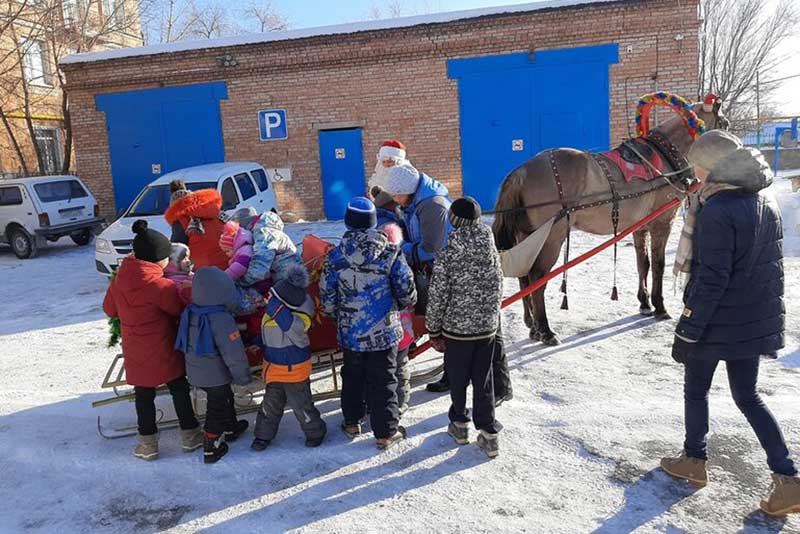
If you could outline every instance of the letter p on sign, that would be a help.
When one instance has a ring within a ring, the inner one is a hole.
[[[283,109],[273,109],[271,110],[261,110],[258,114],[259,121],[260,139],[263,141],[280,140],[284,140],[288,138],[288,131],[286,117],[286,111]]]

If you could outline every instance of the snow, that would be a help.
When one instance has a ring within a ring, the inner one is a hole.
[[[148,464],[131,456],[134,439],[104,440],[95,433],[95,416],[102,415],[105,424],[135,422],[132,403],[93,410],[90,403],[109,394],[98,387],[115,352],[105,347],[107,329],[100,305],[107,281],[94,273],[92,248],[77,248],[63,241],[31,261],[18,261],[7,248],[0,248],[0,278],[2,369],[0,373],[1,532],[334,532],[534,532],[561,533],[800,532],[800,518],[770,520],[757,511],[758,500],[768,489],[769,475],[764,456],[748,424],[732,402],[722,368],[711,392],[711,485],[699,491],[671,480],[657,468],[659,457],[679,451],[682,441],[682,372],[668,355],[674,321],[660,322],[636,314],[634,252],[629,240],[620,249],[620,301],[610,302],[611,250],[570,273],[570,311],[559,310],[558,284],[551,284],[547,297],[551,322],[564,342],[549,349],[528,340],[519,304],[503,312],[515,397],[497,411],[504,425],[499,459],[488,461],[473,444],[457,448],[446,435],[448,398],[415,388],[405,422],[411,437],[388,452],[379,453],[368,435],[350,442],[337,430],[342,418],[336,400],[318,403],[330,430],[326,442],[319,449],[306,449],[297,421],[287,413],[275,443],[262,454],[249,451],[249,431],[218,465],[205,466],[199,454],[181,454],[176,430],[162,432],[160,460]],[[796,455],[800,450],[800,413],[797,409],[800,348],[800,248],[793,225],[797,204],[784,179],[772,186],[786,219],[787,347],[779,360],[763,362],[760,389]],[[339,223],[306,223],[289,226],[294,239],[309,231],[332,238],[343,231]],[[602,240],[575,232],[572,245],[575,255]],[[675,315],[681,309],[678,296],[667,290],[668,307]],[[677,224],[667,251],[672,261],[678,234]],[[507,279],[506,292],[512,294],[517,283]],[[670,274],[664,287],[673,287]]]
[[[171,43],[76,54],[67,56],[60,61],[60,65],[84,63],[114,59],[146,56],[169,53],[230,47],[335,35],[402,28],[430,24],[438,24],[479,17],[528,12],[610,2],[631,1],[627,0],[541,0],[537,2],[421,15],[299,29],[280,32],[256,33],[214,39],[192,40]]]

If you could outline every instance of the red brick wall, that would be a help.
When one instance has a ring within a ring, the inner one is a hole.
[[[481,18],[441,24],[214,49],[65,66],[71,92],[78,171],[100,199],[107,215],[113,214],[113,194],[104,115],[94,109],[94,94],[142,88],[226,80],[229,98],[221,103],[224,141],[227,160],[255,160],[269,167],[292,166],[293,182],[278,185],[279,207],[312,219],[323,216],[317,132],[313,124],[346,121],[363,123],[366,176],[371,174],[378,146],[387,138],[400,138],[409,148],[409,157],[417,167],[447,184],[454,196],[461,194],[460,144],[457,81],[447,79],[447,59],[611,43],[620,44],[620,63],[610,68],[611,137],[613,144],[626,136],[638,96],[658,88],[693,98],[696,92],[697,50],[697,0],[642,0]],[[286,141],[260,142],[257,124],[257,110],[274,107],[286,108],[290,138]],[[233,54],[239,65],[231,68],[218,67],[216,57]]]

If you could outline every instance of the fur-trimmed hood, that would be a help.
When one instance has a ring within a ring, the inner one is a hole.
[[[165,213],[164,218],[170,225],[179,220],[183,222],[191,217],[203,219],[214,219],[218,217],[221,210],[222,202],[222,197],[218,191],[210,189],[204,189],[192,193],[179,199],[170,206]]]

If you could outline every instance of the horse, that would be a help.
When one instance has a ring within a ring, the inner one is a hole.
[[[496,204],[493,230],[498,250],[511,249],[551,218],[571,207],[581,207],[557,219],[527,275],[518,279],[521,290],[547,274],[557,261],[570,228],[598,235],[610,235],[635,223],[676,197],[684,197],[685,191],[674,183],[667,184],[665,176],[683,171],[693,174],[685,158],[694,140],[681,117],[675,115],[649,132],[648,137],[658,140],[657,151],[665,156],[663,174],[649,182],[635,179],[627,183],[617,165],[603,165],[603,158],[589,152],[566,148],[546,150],[509,173],[501,185]],[[663,277],[665,266],[665,251],[673,220],[677,211],[677,206],[633,234],[639,280],[638,295],[640,313],[662,319],[670,318],[663,301]],[[560,341],[549,325],[544,300],[546,285],[523,300],[526,324],[530,330],[530,337],[547,345],[558,345]],[[707,129],[727,129],[729,123],[721,111],[721,101],[715,97],[712,105],[698,103],[691,106],[695,114],[704,121]],[[652,272],[652,292],[648,292],[648,272]],[[650,257],[647,250],[648,234],[650,238]],[[561,289],[566,293],[566,279]],[[619,201],[609,202],[614,195]],[[617,293],[615,285],[612,297]]]

